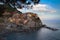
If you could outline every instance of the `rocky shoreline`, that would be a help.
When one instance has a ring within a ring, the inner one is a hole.
[[[0,34],[3,34],[11,32],[30,32],[38,30],[42,27],[42,23],[40,19],[37,15],[37,14],[29,12],[27,13],[19,14],[17,13],[13,15],[13,16],[6,19],[4,18],[2,18],[4,22],[0,23]]]

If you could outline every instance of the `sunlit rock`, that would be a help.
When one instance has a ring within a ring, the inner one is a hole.
[[[24,30],[34,31],[40,28],[40,27],[42,27],[42,23],[40,19],[37,14],[34,13],[28,12],[27,13],[19,14],[17,13],[17,14],[15,14],[11,17],[8,19],[8,21],[10,24],[9,25],[7,25],[7,27],[10,25],[12,26],[11,29],[13,29],[14,28],[13,25],[11,25],[11,23],[15,25],[17,25],[16,28],[14,30],[17,29],[19,31],[22,30],[23,31]],[[20,28],[20,29],[19,29]],[[19,30],[18,29],[19,29]]]

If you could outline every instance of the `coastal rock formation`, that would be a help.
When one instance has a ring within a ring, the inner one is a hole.
[[[13,15],[13,16],[8,18],[8,21],[9,23],[6,28],[9,29],[19,31],[34,31],[40,28],[41,26],[42,28],[42,23],[40,19],[37,14],[29,12],[21,14],[19,14],[17,13]]]
[[[51,28],[46,26],[47,25],[43,25],[40,19],[37,14],[29,12],[25,13],[17,13],[9,17],[5,18],[0,18],[0,22],[1,20],[0,25],[0,34],[2,34],[12,32],[24,32],[29,31],[27,32],[36,31],[40,29],[40,28],[44,27],[48,29],[55,30],[53,31],[58,30],[58,29]]]
[[[6,19],[4,18],[0,18],[0,21],[2,20],[2,22],[0,22],[0,33],[0,38],[4,37],[4,35],[7,35],[12,32],[20,32],[18,33],[23,32],[33,32],[37,31],[41,28],[45,27],[45,28],[55,31],[59,29],[57,29],[48,27],[45,25],[43,25],[40,19],[37,14],[29,12],[27,13],[23,13],[19,14],[17,13],[10,17]]]

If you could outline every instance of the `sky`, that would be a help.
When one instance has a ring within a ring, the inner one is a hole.
[[[41,0],[41,2],[39,3],[51,5],[53,7],[57,9],[60,9],[60,0]]]
[[[51,14],[52,13],[46,14],[48,13],[43,14],[42,17],[43,19],[49,19],[50,17],[50,20],[55,19],[55,20],[59,20],[60,19],[59,15],[60,17],[60,0],[41,0],[40,3],[41,4],[45,4],[50,6],[56,10],[56,12]],[[43,15],[45,15],[45,18],[44,17]]]
[[[38,14],[39,17],[43,20],[60,20],[60,0],[42,0],[38,3],[40,4],[35,5],[34,4],[32,9],[24,9],[26,8],[20,9],[20,11],[25,12],[32,12]]]

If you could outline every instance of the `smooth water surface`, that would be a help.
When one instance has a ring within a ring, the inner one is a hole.
[[[60,30],[54,31],[44,28],[41,28],[39,31],[35,32],[27,33],[29,32],[25,33],[21,32],[23,33],[11,33],[7,35],[4,36],[4,39],[7,40],[60,40]],[[60,21],[58,20],[43,20],[43,22],[42,20],[43,24],[45,24],[49,27],[56,28],[60,29]]]

